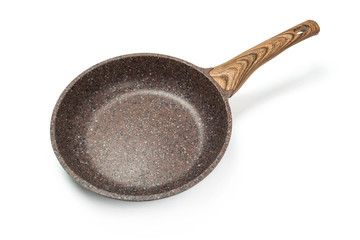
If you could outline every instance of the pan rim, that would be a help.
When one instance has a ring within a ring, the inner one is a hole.
[[[50,137],[53,150],[59,162],[66,172],[80,185],[86,189],[94,192],[106,197],[116,199],[127,201],[148,201],[166,198],[180,193],[192,187],[201,181],[213,171],[222,158],[226,150],[230,140],[232,127],[232,117],[227,94],[216,82],[210,75],[209,72],[212,68],[201,68],[191,63],[178,58],[162,54],[146,53],[136,53],[132,54],[127,54],[105,60],[89,68],[76,77],[75,79],[71,81],[63,91],[57,101],[52,114],[50,126]],[[203,74],[216,88],[220,94],[225,105],[225,109],[227,114],[227,130],[225,140],[219,153],[216,158],[207,169],[206,169],[199,175],[190,181],[183,185],[165,192],[148,195],[127,195],[110,192],[95,186],[78,176],[67,164],[60,153],[56,139],[55,128],[56,128],[55,124],[59,108],[66,95],[79,80],[87,73],[97,68],[110,62],[126,58],[139,57],[145,57],[147,56],[164,58],[176,61],[185,64]]]

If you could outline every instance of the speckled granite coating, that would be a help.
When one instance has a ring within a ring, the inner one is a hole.
[[[226,95],[208,74],[208,70],[202,69],[184,61],[168,56],[152,54],[135,54],[114,58],[101,63],[84,72],[67,87],[56,104],[51,123],[51,139],[55,153],[65,170],[81,185],[93,191],[108,197],[132,201],[152,200],[167,197],[183,191],[197,183],[210,173],[220,160],[229,141],[231,129],[231,117]]]

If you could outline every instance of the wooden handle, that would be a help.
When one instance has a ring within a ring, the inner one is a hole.
[[[228,92],[230,97],[239,90],[239,89],[253,72],[262,65],[288,48],[299,42],[319,33],[320,29],[318,24],[314,21],[308,20],[268,40],[263,42],[230,60],[210,70],[210,74],[213,78],[222,88]]]

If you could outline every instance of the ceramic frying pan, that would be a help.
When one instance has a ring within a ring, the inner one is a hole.
[[[51,140],[54,151],[62,166],[74,180],[87,189],[111,198],[132,201],[153,200],[171,196],[186,190],[200,181],[212,171],[223,156],[230,138],[232,121],[228,100],[257,68],[289,47],[318,33],[319,27],[316,22],[309,20],[286,31],[256,46],[223,64],[212,68],[201,68],[182,60],[173,57],[155,54],[136,54],[117,57],[98,64],[82,73],[64,90],[55,107],[51,122]]]

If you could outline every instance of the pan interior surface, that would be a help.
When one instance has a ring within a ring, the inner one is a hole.
[[[125,57],[109,60],[92,68],[81,75],[69,86],[60,99],[53,117],[54,146],[61,163],[70,174],[79,178],[89,186],[101,190],[97,192],[109,196],[131,200],[144,199],[148,196],[160,195],[172,191],[182,191],[181,187],[195,179],[200,181],[204,172],[217,161],[228,134],[228,112],[221,94],[203,73],[181,61],[170,58],[150,55]]]

